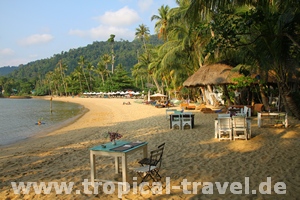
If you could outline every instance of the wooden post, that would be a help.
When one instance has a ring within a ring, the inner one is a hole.
[[[52,113],[52,96],[50,99],[50,113]]]

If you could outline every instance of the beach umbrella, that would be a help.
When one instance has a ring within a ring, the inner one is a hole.
[[[166,97],[168,96],[158,93],[155,94],[150,96],[150,98],[159,98],[164,99],[162,98]]]
[[[167,96],[159,93],[157,93],[150,96],[151,97],[165,97]]]

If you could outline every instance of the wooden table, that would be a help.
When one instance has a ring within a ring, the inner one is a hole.
[[[180,114],[170,114],[170,129],[172,129],[172,119],[176,118],[177,117],[178,119],[179,115],[182,117],[189,117],[189,114],[185,114],[184,112]],[[194,128],[194,118],[195,114],[191,114],[192,120],[192,128]]]
[[[283,112],[259,112],[257,113],[258,127],[261,127],[263,123],[263,120],[268,120],[272,123],[270,124],[277,124],[277,121],[281,121],[283,125],[287,128],[288,126],[288,122],[287,113]],[[281,115],[282,118],[283,116],[283,119],[279,119]],[[272,121],[276,121],[276,123],[274,122]]]
[[[125,183],[127,182],[128,177],[127,160],[127,156],[137,151],[142,150],[143,152],[143,158],[147,157],[147,142],[131,142],[119,140],[116,141],[117,144],[113,146],[112,142],[97,146],[91,148],[90,150],[90,154],[91,176],[91,180],[92,186],[94,186],[94,182],[97,181],[101,181],[106,182],[111,180],[96,179],[96,166],[95,157],[96,155],[103,156],[111,156],[115,158],[115,173],[118,174],[119,172],[119,158],[123,159],[122,160],[122,182]],[[123,189],[126,190],[126,185],[127,184],[123,184]],[[110,181],[116,183],[118,182],[112,181]],[[131,145],[131,147],[128,146]]]

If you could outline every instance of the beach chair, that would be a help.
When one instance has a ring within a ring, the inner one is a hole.
[[[153,150],[150,152],[150,156],[149,165],[146,165],[133,169],[141,178],[141,182],[145,182],[149,180],[150,178],[154,181],[159,181],[161,178],[161,174],[160,176],[159,171],[161,167],[163,151],[163,148],[158,148],[160,149]]]
[[[246,121],[246,117],[244,116],[234,116],[232,117],[233,127],[233,137],[235,141],[236,137],[238,139],[243,139],[247,140],[248,138],[248,130]],[[243,134],[238,134],[238,133],[242,133]]]
[[[137,162],[142,166],[147,165],[151,165],[150,158],[144,158],[141,160]],[[163,144],[158,145],[157,149],[162,149],[162,151],[164,151],[165,143],[161,143]]]
[[[218,131],[219,141],[224,140],[232,140],[232,124],[231,117],[218,117]]]
[[[171,117],[170,121],[171,119],[171,128],[174,129],[178,127],[178,129],[181,129],[181,123],[182,125],[181,116],[182,113],[179,111],[174,111],[174,114],[176,115],[172,115],[169,117]]]
[[[187,127],[188,125],[189,129],[192,129],[192,113],[189,112],[183,113],[181,115],[181,124],[182,130],[184,130],[186,125]]]

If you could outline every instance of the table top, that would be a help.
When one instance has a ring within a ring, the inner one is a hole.
[[[260,113],[262,115],[286,115],[286,113],[284,112],[257,112]]]
[[[141,146],[143,146],[147,144],[147,142],[139,142],[141,141],[133,142],[125,141],[121,140],[117,140],[115,145],[111,142],[104,144],[103,144],[90,148],[90,150],[95,151],[115,152],[128,152]]]
[[[173,116],[174,114],[174,116],[183,115],[190,115],[194,116],[196,114],[192,113],[181,113],[179,114],[175,113],[171,113],[173,114],[169,114]]]

